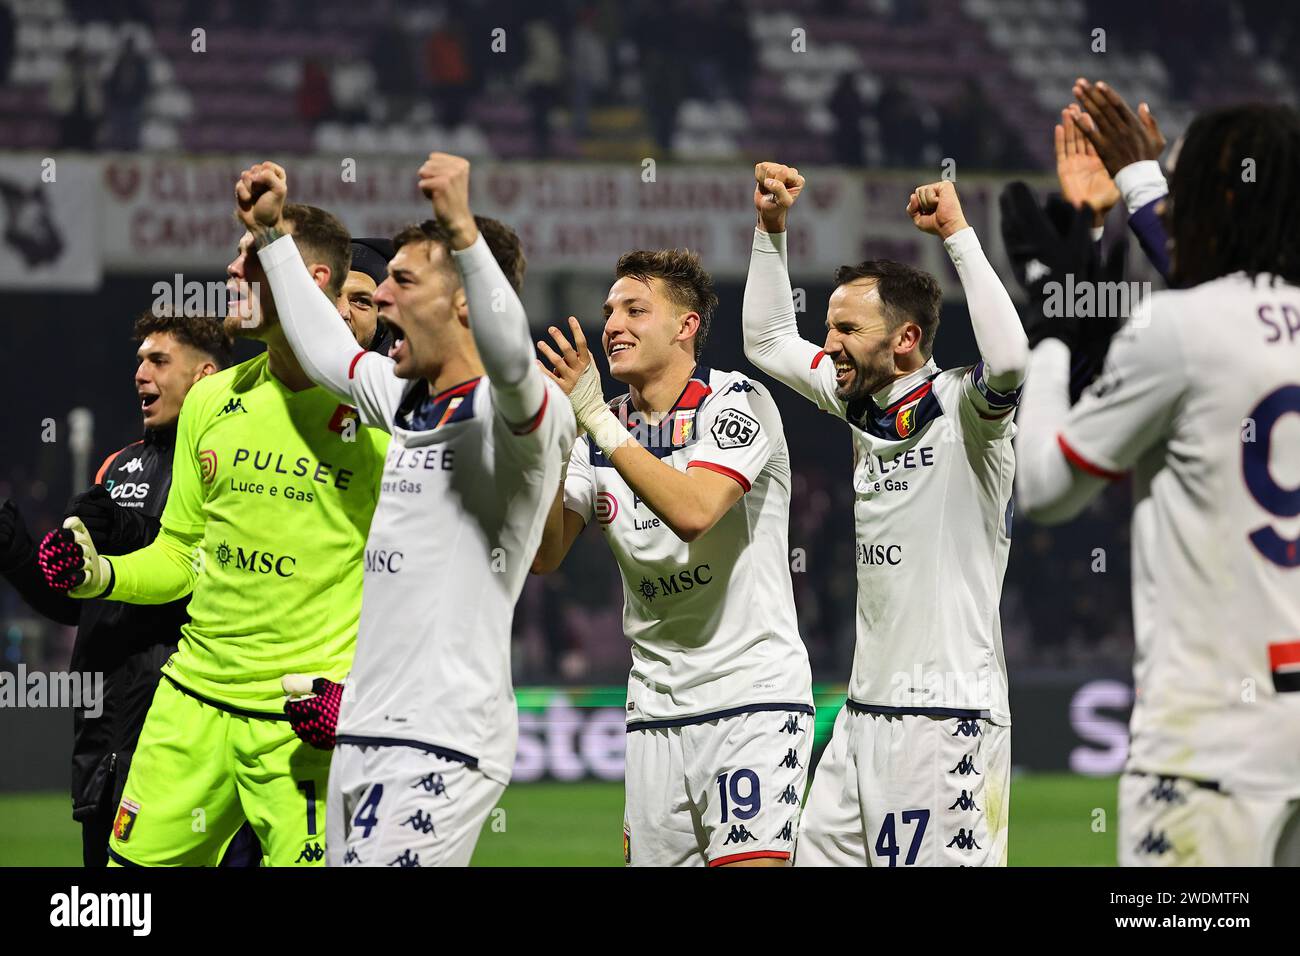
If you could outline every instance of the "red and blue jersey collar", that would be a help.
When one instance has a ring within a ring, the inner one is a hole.
[[[846,418],[850,424],[877,438],[889,441],[899,441],[915,434],[945,413],[933,389],[933,381],[941,373],[932,360],[907,378],[920,380],[910,382],[906,379],[894,384],[886,393],[892,401],[882,408],[879,392],[872,396],[857,399],[849,403],[846,409]]]
[[[409,431],[428,431],[450,424],[472,418],[474,414],[474,392],[482,380],[481,376],[445,389],[433,396],[429,395],[429,383],[423,379],[406,392],[395,416],[395,425]]]
[[[709,384],[711,368],[697,363],[677,400],[656,426],[645,427],[643,413],[635,411],[629,392],[611,401],[610,408],[633,433],[641,445],[657,457],[665,458],[694,440],[694,417],[712,390]],[[593,442],[590,459],[593,465],[613,467]],[[667,432],[668,441],[657,440]]]

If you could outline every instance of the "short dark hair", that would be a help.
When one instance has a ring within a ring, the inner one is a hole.
[[[178,341],[210,357],[219,369],[229,366],[232,360],[233,340],[224,330],[221,320],[208,316],[186,315],[159,315],[146,310],[136,318],[133,328],[133,338],[137,343],[154,334],[170,334]]]
[[[294,240],[305,260],[319,262],[329,267],[331,271],[330,283],[326,290],[331,299],[339,297],[349,270],[352,256],[351,237],[347,229],[336,216],[318,207],[303,204],[289,203],[284,206],[283,219],[292,224]]]
[[[615,271],[616,279],[630,277],[648,283],[650,278],[657,278],[665,285],[668,296],[680,308],[695,312],[700,316],[700,324],[694,343],[694,357],[698,360],[707,341],[712,317],[718,305],[718,299],[711,276],[703,268],[699,254],[686,249],[653,250],[639,250],[626,253],[618,261]]]
[[[872,259],[853,265],[840,266],[833,275],[836,288],[858,280],[875,280],[877,292],[882,302],[886,320],[891,331],[897,328],[905,321],[912,321],[920,327],[922,335],[919,347],[922,357],[930,359],[939,323],[942,291],[935,277],[924,271],[896,261],[885,259]]]
[[[489,249],[516,294],[521,291],[527,264],[519,237],[509,225],[489,217],[475,216],[475,222]],[[425,242],[434,243],[443,246],[449,257],[452,250],[450,233],[437,221],[430,219],[417,224],[408,225],[393,237],[394,253],[407,244]]]
[[[1187,288],[1241,270],[1251,276],[1270,272],[1289,282],[1300,283],[1300,233],[1295,220],[1300,207],[1300,112],[1283,105],[1250,104],[1223,108],[1200,115],[1189,126],[1170,178],[1170,233],[1173,243],[1171,284]],[[1254,180],[1244,180],[1243,161],[1253,160]]]

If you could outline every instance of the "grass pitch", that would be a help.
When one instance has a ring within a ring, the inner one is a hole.
[[[497,810],[489,819],[477,847],[473,863],[478,866],[622,866],[622,785],[618,783],[531,783],[508,788]],[[1117,778],[1090,778],[1067,774],[1032,774],[1013,777],[1009,853],[1012,866],[1115,866]],[[0,794],[0,866],[80,866],[80,832],[70,815],[70,801],[66,794]]]

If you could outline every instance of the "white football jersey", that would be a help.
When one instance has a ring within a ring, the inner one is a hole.
[[[806,649],[798,632],[789,561],[788,530],[791,479],[789,457],[779,413],[765,385],[752,382],[742,374],[697,367],[680,398],[658,426],[647,426],[626,395],[610,404],[642,445],[679,471],[703,467],[736,480],[745,492],[708,532],[689,544],[683,541],[637,497],[602,452],[584,436],[575,445],[565,481],[563,506],[588,521],[595,516],[619,564],[625,592],[624,629],[633,647],[627,712],[629,726],[650,727],[764,708],[812,713],[811,676]]]
[[[857,592],[857,639],[848,698],[869,709],[932,712],[935,716],[984,717],[1002,726],[1011,723],[999,611],[1001,589],[1009,554],[1014,470],[1012,414],[1020,392],[997,393],[984,382],[983,364],[940,372],[933,360],[874,396],[847,404],[835,396],[834,364],[819,350],[812,360],[808,386],[818,406],[853,425]]]
[[[1058,441],[1069,461],[1086,472],[1112,478],[1134,471],[1132,546],[1136,699],[1131,723],[1130,770],[1216,782],[1231,792],[1293,798],[1300,795],[1300,287],[1237,274],[1190,289],[1155,293],[1113,340],[1102,374],[1071,411]]]
[[[342,743],[411,745],[476,766],[491,780],[507,784],[513,767],[517,737],[517,715],[511,677],[510,635],[514,609],[540,542],[546,515],[558,487],[564,449],[571,444],[576,428],[568,398],[548,380],[545,400],[534,421],[514,430],[494,411],[489,380],[484,376],[429,397],[425,382],[407,383],[393,376],[391,360],[366,352],[355,362],[353,393],[364,420],[392,432],[381,488],[366,547],[364,586],[356,655],[343,697],[337,736]]]

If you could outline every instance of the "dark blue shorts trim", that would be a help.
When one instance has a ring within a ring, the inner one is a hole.
[[[107,851],[110,858],[115,862],[124,867],[137,868],[144,868],[142,864],[136,863],[127,859],[116,852],[110,846]]]
[[[359,746],[399,746],[413,748],[451,760],[465,764],[472,769],[478,769],[478,758],[461,752],[419,741],[401,738],[348,735],[338,735],[335,743]]]
[[[1125,770],[1123,775],[1153,778],[1161,780],[1184,781],[1199,788],[1217,792],[1223,792],[1222,786],[1218,781],[1204,780],[1182,776],[1161,774],[1137,770]]]
[[[941,707],[928,708],[898,707],[861,703],[850,698],[846,700],[846,705],[850,711],[856,714],[909,715],[966,719],[991,719],[991,712],[987,710],[949,708]]]
[[[633,731],[679,727],[703,723],[748,713],[776,711],[791,712],[814,715],[816,711],[812,705],[804,703],[758,703],[682,718],[658,719],[628,722],[626,729],[629,733]]]

